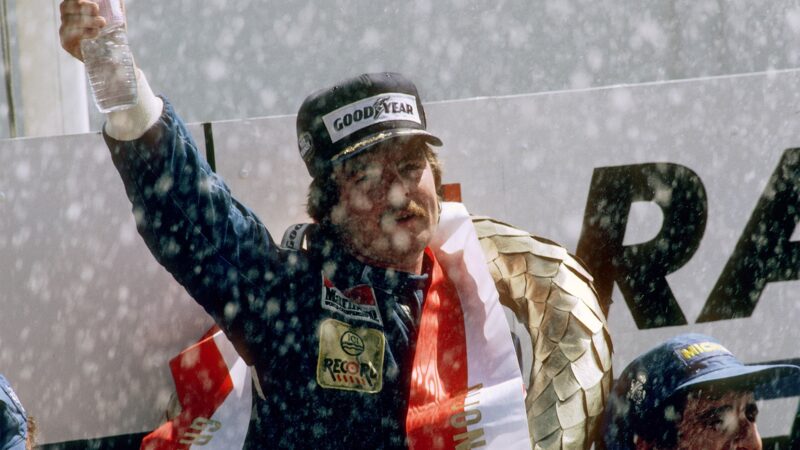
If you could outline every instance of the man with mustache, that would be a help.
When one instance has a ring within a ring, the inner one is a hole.
[[[470,217],[461,205],[440,202],[441,168],[433,148],[443,143],[428,131],[423,106],[415,85],[397,73],[362,74],[311,94],[301,105],[297,119],[298,149],[312,179],[306,207],[315,224],[291,228],[279,247],[253,212],[239,203],[198,153],[195,143],[169,103],[153,95],[143,74],[138,70],[139,102],[134,108],[109,114],[103,133],[131,201],[139,231],[153,254],[214,318],[248,364],[255,368],[261,395],[256,397],[246,447],[373,448],[466,448],[479,446],[517,448],[589,448],[610,382],[610,342],[604,315],[585,268],[561,247],[490,219]],[[62,47],[80,60],[79,39],[95,37],[103,23],[94,4],[85,0],[65,0],[62,4]]]

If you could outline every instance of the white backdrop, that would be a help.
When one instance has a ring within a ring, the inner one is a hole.
[[[614,362],[617,372],[635,356],[676,333],[695,331],[713,334],[747,363],[798,358],[796,321],[800,319],[799,280],[767,284],[751,317],[696,325],[695,320],[740,237],[762,192],[785,150],[800,145],[798,117],[800,70],[749,75],[427,104],[429,129],[443,139],[444,182],[461,184],[464,202],[473,214],[490,215],[559,242],[574,252],[579,240],[593,171],[600,167],[665,162],[686,166],[700,176],[707,195],[708,219],[698,250],[684,266],[666,278],[689,325],[638,330],[620,292],[615,288],[609,320],[616,351]],[[99,134],[0,142],[0,370],[10,379],[28,410],[39,418],[45,443],[150,430],[158,424],[172,387],[166,361],[197,339],[211,322],[149,254],[136,232],[124,191]],[[213,123],[216,166],[239,199],[256,211],[278,239],[287,225],[304,219],[305,191],[310,180],[296,151],[293,116]],[[653,203],[634,203],[624,240],[625,245],[648,241],[661,229],[662,211]],[[760,421],[763,436],[787,435],[797,407],[797,398],[765,403]],[[192,126],[193,134],[203,147],[202,127]],[[798,241],[800,233],[795,228],[792,240]]]

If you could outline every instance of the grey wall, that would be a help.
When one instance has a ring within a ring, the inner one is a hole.
[[[400,70],[415,79],[426,101],[514,94],[739,73],[798,67],[800,56],[800,7],[795,0],[757,1],[731,0],[600,0],[503,0],[488,2],[469,0],[422,0],[399,2],[356,0],[299,1],[253,0],[128,0],[129,31],[140,66],[144,68],[156,90],[169,96],[189,121],[207,121],[294,113],[305,95],[337,80],[363,71]],[[98,130],[103,118],[92,111],[93,128]]]

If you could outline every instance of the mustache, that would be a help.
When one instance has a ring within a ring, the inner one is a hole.
[[[385,216],[395,218],[409,218],[418,217],[427,219],[429,215],[428,211],[416,202],[411,200],[408,204],[401,208],[396,208],[386,212]]]

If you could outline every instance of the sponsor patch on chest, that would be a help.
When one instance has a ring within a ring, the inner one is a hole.
[[[322,277],[321,302],[322,308],[342,315],[344,318],[352,320],[363,320],[381,326],[383,326],[380,314],[373,289],[368,285],[358,285],[342,291],[335,287],[332,282],[323,275]]]
[[[321,387],[326,388],[375,393],[380,392],[382,384],[385,338],[382,332],[376,329],[355,327],[335,319],[326,319],[321,323],[319,333],[319,354],[316,374],[317,382]]]

